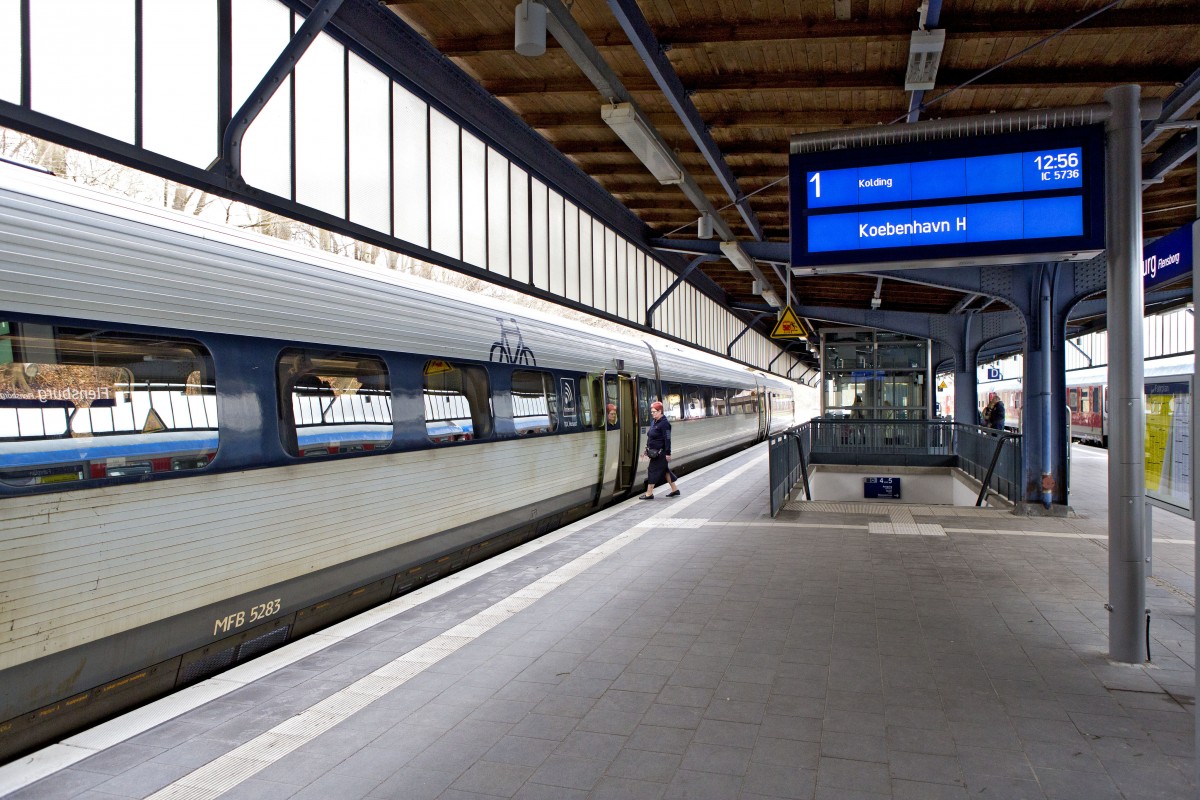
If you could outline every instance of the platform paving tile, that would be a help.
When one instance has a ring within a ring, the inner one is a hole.
[[[112,797],[89,791],[92,787],[107,781],[111,776],[97,772],[89,772],[73,768],[63,770],[23,788],[17,790],[5,796],[5,800],[59,800],[59,798],[74,798],[90,794],[94,797],[101,796]]]
[[[402,767],[389,778],[371,789],[367,796],[375,800],[438,800],[459,775],[409,767]],[[329,797],[338,797],[336,793]]]
[[[148,796],[191,772],[190,768],[173,765],[146,762],[134,766],[90,788],[97,792],[124,797],[142,798]]]

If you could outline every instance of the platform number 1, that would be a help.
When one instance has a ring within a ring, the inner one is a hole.
[[[815,198],[821,198],[820,177],[820,172],[815,172],[808,182],[815,184]]]

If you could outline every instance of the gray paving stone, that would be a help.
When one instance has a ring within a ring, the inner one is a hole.
[[[822,734],[820,745],[820,754],[825,757],[882,763],[889,763],[889,751],[884,737],[827,731]]]
[[[664,791],[682,762],[681,756],[667,753],[633,749],[626,747],[613,760],[606,771],[608,775],[640,781],[648,781],[662,784]]]
[[[892,800],[891,793],[883,794],[878,793],[817,785],[815,795],[815,800]]]
[[[645,724],[664,727],[672,727],[685,728],[694,730],[699,726],[703,718],[703,709],[695,707],[654,703],[641,719],[641,724]]]
[[[103,773],[82,771],[71,768],[56,773],[6,795],[6,800],[57,800],[76,797],[86,793],[92,787],[109,780],[109,776]]]
[[[514,800],[584,800],[588,798],[589,792],[584,790],[569,789],[564,787],[528,783],[514,796]]]
[[[875,764],[861,761],[821,756],[817,773],[817,785],[840,790],[871,792],[886,795],[891,793],[891,777],[888,772],[888,766],[884,764]]]
[[[510,729],[508,733],[512,735],[561,741],[578,725],[578,719],[572,717],[542,714],[530,714]]]
[[[452,784],[450,788],[459,791],[506,797],[516,794],[535,770],[535,767],[485,761],[478,761],[473,765]]]
[[[751,758],[751,762],[789,766],[795,766],[815,770],[818,766],[820,754],[820,743],[765,737],[759,737],[754,744]]]
[[[694,735],[694,730],[683,728],[658,726],[644,723],[638,726],[628,738],[626,746],[635,749],[674,754],[681,754],[685,752]]]
[[[1021,780],[1035,780],[1035,775],[1026,754],[1018,751],[964,746],[958,746],[957,751],[958,760],[962,773],[1005,777]]]
[[[1081,736],[1075,743],[1029,742],[1025,744],[1024,749],[1029,763],[1035,768],[1047,768],[1070,771],[1104,773],[1104,769],[1086,738]]]
[[[137,765],[151,761],[168,751],[162,747],[126,742],[106,749],[75,764],[72,769],[84,772],[93,772],[105,775],[119,775]],[[162,763],[173,763],[169,760]]]
[[[622,735],[616,735],[577,729],[566,737],[554,750],[555,755],[606,761],[612,761],[626,744],[626,737]]]
[[[644,716],[639,712],[627,712],[612,710],[602,710],[595,708],[577,724],[578,729],[588,731],[626,736],[634,731]]]
[[[663,796],[664,800],[728,800],[739,795],[743,780],[737,776],[698,772],[682,769],[677,771]]]
[[[616,776],[607,776],[601,779],[589,796],[590,800],[657,800],[662,797],[667,788],[666,784],[639,780]]]
[[[1156,765],[1128,762],[1116,762],[1105,765],[1109,776],[1120,790],[1127,795],[1139,799],[1189,797],[1194,795],[1196,789],[1190,778],[1190,773],[1186,776],[1173,768],[1165,769]]]
[[[752,752],[749,748],[743,748],[709,744],[693,741],[684,753],[681,767],[682,771],[710,772],[725,775],[743,776],[749,765]]]
[[[941,730],[927,730],[897,726],[887,726],[886,742],[889,750],[946,755],[955,755],[957,748],[954,737],[949,731]]]
[[[815,795],[816,770],[792,766],[752,763],[743,780],[743,797],[754,796],[777,798],[789,798],[793,800],[807,800]]]
[[[148,762],[135,765],[107,780],[90,788],[97,792],[129,797],[145,797],[172,783],[193,770],[189,768],[172,765]]]
[[[388,779],[374,787],[369,793],[369,797],[390,800],[434,800],[441,797],[443,793],[458,776],[457,774],[445,773],[408,767],[403,767]],[[338,797],[334,794],[329,797]]]
[[[927,783],[893,779],[892,784],[892,800],[968,800],[969,796],[965,787],[934,783]]]
[[[830,709],[823,720],[824,730],[883,737],[887,731],[883,714],[876,714]]]
[[[238,785],[221,795],[222,800],[287,800],[300,792],[302,787],[290,784],[277,783],[251,778]]]
[[[760,732],[760,727],[753,724],[731,721],[726,721],[705,719],[696,730],[694,741],[706,744],[745,748],[752,748]]]
[[[1126,797],[1107,775],[1099,773],[1083,773],[1038,767],[1036,771],[1042,789],[1049,800],[1121,800]],[[1154,795],[1139,793],[1131,796],[1140,798]]]
[[[893,778],[918,782],[949,784],[959,786],[965,785],[959,760],[955,757],[931,754],[896,751],[891,754],[888,767]]]
[[[554,755],[550,755],[536,770],[530,779],[531,782],[556,787],[571,789],[589,790],[593,788],[603,775],[608,762]]]

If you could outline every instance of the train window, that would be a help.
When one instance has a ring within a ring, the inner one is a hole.
[[[619,404],[618,379],[614,376],[608,376],[606,380],[605,394],[606,402],[605,408],[607,425],[607,430],[618,430],[620,427],[620,422],[618,414]]]
[[[214,372],[210,354],[198,343],[186,340],[44,324],[0,323],[0,481],[10,485],[29,487],[95,479],[152,475],[202,469],[214,458],[219,444]]]
[[[378,357],[327,351],[290,349],[283,352],[277,363],[283,443],[288,454],[300,457],[314,457],[385,450],[391,445],[393,434],[390,384],[386,365]]]
[[[517,370],[512,375],[512,401],[514,425],[519,435],[552,433],[559,425],[558,401],[553,378],[549,373]]]
[[[638,401],[639,419],[643,424],[647,424],[651,421],[650,404],[658,400],[657,393],[651,381],[647,378],[640,376],[637,380]]]
[[[706,409],[707,405],[700,387],[690,386],[686,387],[685,402],[685,415],[687,419],[698,419],[706,417]]]
[[[487,438],[492,434],[493,418],[487,372],[483,368],[430,359],[424,366],[424,404],[427,435],[432,442],[439,444]]]
[[[752,389],[743,389],[731,393],[730,402],[731,414],[753,415],[758,413],[758,399],[756,390]]]
[[[727,416],[729,413],[729,408],[727,394],[727,390],[723,388],[713,388],[710,393],[710,412],[712,416]]]
[[[591,385],[592,379],[584,377],[580,379],[579,384],[580,389],[579,396],[581,425],[586,429],[590,429],[595,425],[592,410],[593,406]]]
[[[671,422],[682,418],[682,403],[683,391],[680,384],[668,384],[664,401],[664,415]]]

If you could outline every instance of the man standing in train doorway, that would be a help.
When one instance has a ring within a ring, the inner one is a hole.
[[[989,402],[984,411],[984,421],[987,426],[996,430],[1003,431],[1005,427],[1006,408],[996,392],[991,392],[989,396]]]

